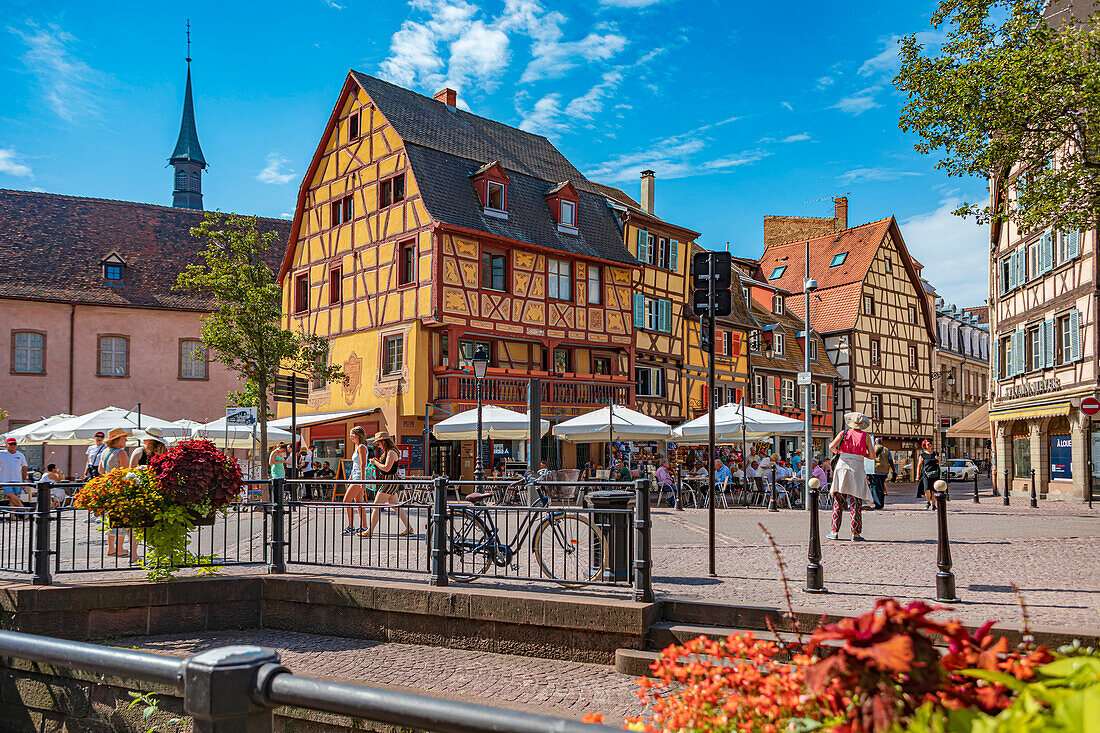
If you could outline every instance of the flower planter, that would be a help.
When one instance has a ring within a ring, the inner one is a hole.
[[[116,525],[111,523],[110,515],[105,515],[105,519],[107,524],[111,529],[128,530],[149,528],[155,526],[155,521],[152,519],[148,519],[143,521],[133,522],[123,525]]]

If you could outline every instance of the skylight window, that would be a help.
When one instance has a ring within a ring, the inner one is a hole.
[[[843,252],[837,254],[833,257],[829,266],[831,268],[838,267],[844,264],[845,261],[848,254],[848,252]]]
[[[769,277],[769,280],[776,280],[782,277],[787,268],[786,264],[775,268]]]

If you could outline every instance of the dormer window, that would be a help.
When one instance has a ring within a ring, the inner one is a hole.
[[[470,175],[485,215],[495,218],[508,219],[508,185],[510,178],[498,162],[494,161],[483,166]]]
[[[112,252],[101,261],[101,273],[104,284],[115,286],[122,286],[124,283],[125,269],[126,265],[124,260],[116,252]]]
[[[777,293],[773,295],[772,308],[773,312],[777,315],[784,315],[784,297]]]
[[[487,181],[487,192],[485,208],[492,211],[505,212],[505,188],[504,184],[494,181]]]
[[[551,213],[558,225],[558,231],[569,234],[577,234],[577,209],[579,201],[578,195],[571,182],[565,181],[556,185],[544,194]]]
[[[576,227],[576,205],[571,202],[563,200],[560,205],[561,209],[561,218],[560,223],[565,226]]]

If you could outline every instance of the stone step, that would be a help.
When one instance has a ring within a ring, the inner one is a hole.
[[[647,647],[651,650],[661,650],[672,644],[681,645],[702,636],[719,641],[734,633],[742,633],[750,629],[675,622],[658,622],[651,625],[647,637]],[[794,633],[782,631],[774,633],[766,628],[762,630],[751,630],[756,637],[773,640],[777,637],[785,643],[797,642],[797,637]],[[803,637],[804,641],[808,641],[808,635],[804,632]]]

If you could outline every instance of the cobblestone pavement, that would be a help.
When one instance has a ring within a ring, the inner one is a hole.
[[[904,599],[929,599],[933,596],[936,567],[936,518],[915,495],[912,484],[890,484],[886,511],[864,513],[864,543],[822,540],[827,596],[798,593],[805,576],[807,513],[786,509],[774,514],[758,508],[718,509],[716,545],[717,577],[708,576],[706,510],[653,510],[654,587],[658,597],[676,596],[749,605],[782,605],[783,598],[773,555],[757,525],[762,522],[774,536],[788,566],[796,608],[860,613],[885,594]],[[953,612],[966,621],[1018,620],[1017,602],[1010,584],[1015,582],[1022,590],[1036,625],[1100,629],[1100,505],[1091,510],[1079,503],[1043,501],[1033,510],[1024,496],[1014,496],[1010,508],[991,495],[988,484],[983,484],[981,504],[972,504],[964,486],[953,487],[956,498],[949,503],[949,527],[958,592],[963,601]],[[387,512],[375,538],[341,537],[342,511],[319,507],[291,518],[290,571],[412,580],[423,579],[427,561],[424,516],[414,517],[419,534],[398,539],[396,517]],[[261,514],[231,514],[230,529],[244,536],[236,545],[220,531],[211,545],[227,556],[263,560]],[[500,588],[543,588],[555,592],[622,595],[623,589],[563,591],[555,586],[524,581],[497,581]],[[142,577],[139,570],[122,570],[115,572],[56,576],[58,582],[92,582],[101,578]],[[227,573],[265,572],[261,567],[225,569]],[[823,535],[828,532],[829,512],[819,514]],[[402,570],[371,570],[363,566],[389,564]],[[0,578],[17,582],[28,577],[3,574]],[[847,517],[840,536],[850,538]],[[88,529],[77,540],[87,546]],[[528,555],[523,555],[521,570],[530,564]],[[295,559],[322,565],[294,564]]]
[[[634,694],[635,679],[602,665],[385,642],[375,642],[270,630],[248,630],[202,634],[137,637],[118,640],[114,644],[175,656],[185,656],[212,647],[236,644],[262,645],[280,651],[282,662],[296,674],[334,679],[440,697],[579,719],[585,712],[603,712],[612,720],[641,713],[642,707]]]

